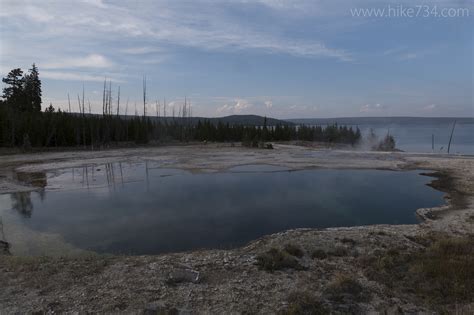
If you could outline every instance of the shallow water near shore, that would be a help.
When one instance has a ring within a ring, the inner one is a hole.
[[[19,174],[19,178],[43,188],[39,192],[18,193],[0,196],[0,215],[4,218],[3,225],[10,225],[4,238],[9,240],[9,233],[15,234],[13,225],[41,234],[56,235],[71,246],[101,253],[128,254],[155,254],[209,248],[230,248],[239,246],[265,235],[295,228],[318,228],[380,224],[408,224],[417,223],[415,212],[417,208],[438,206],[443,203],[443,193],[426,186],[433,178],[419,175],[420,171],[344,170],[310,169],[291,171],[283,167],[268,165],[250,165],[238,166],[218,173],[208,172],[192,173],[184,170],[161,168],[159,164],[147,163],[112,163],[104,165],[94,165],[48,173]],[[47,246],[31,240],[28,246],[21,244],[21,238],[10,237],[13,253],[16,247],[22,248],[21,254],[33,254],[39,251],[33,247]]]

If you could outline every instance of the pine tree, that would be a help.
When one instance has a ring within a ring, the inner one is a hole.
[[[3,89],[3,97],[5,100],[6,104],[17,110],[24,111],[25,102],[24,83],[23,71],[19,68],[11,70],[6,77],[1,80],[8,86]]]
[[[30,71],[25,77],[25,84],[26,106],[26,110],[32,112],[41,112],[41,107],[42,100],[41,98],[42,94],[41,87],[41,81],[39,78],[39,74],[38,69],[33,62],[32,68],[28,70]]]
[[[55,108],[53,106],[51,102],[49,106],[49,107],[45,109],[45,112],[48,113],[53,113],[55,112]]]

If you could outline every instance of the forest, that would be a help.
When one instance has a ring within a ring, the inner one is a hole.
[[[115,109],[113,109],[111,87],[104,82],[102,114],[91,114],[90,104],[87,113],[84,92],[82,98],[78,95],[79,112],[71,112],[70,102],[68,111],[56,110],[52,103],[42,111],[42,92],[38,69],[34,63],[25,75],[20,68],[11,70],[2,80],[5,85],[0,103],[0,147],[21,147],[26,149],[32,147],[58,147],[81,146],[93,149],[121,143],[132,143],[136,144],[201,141],[220,142],[240,142],[247,146],[256,146],[260,143],[268,141],[279,141],[302,140],[355,145],[361,138],[361,131],[357,128],[334,125],[324,126],[297,126],[288,124],[268,125],[266,117],[261,126],[253,126],[209,121],[205,119],[197,121],[191,117],[191,109],[185,102],[178,115],[165,118],[146,114],[146,82],[144,78],[143,93],[144,110],[142,115],[119,115],[120,101],[120,89],[117,94]]]

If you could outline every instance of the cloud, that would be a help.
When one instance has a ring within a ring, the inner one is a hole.
[[[27,6],[26,8],[25,6],[24,12],[26,16],[34,21],[42,23],[45,23],[51,21],[54,17],[44,10],[36,7]]]
[[[101,55],[97,54],[91,54],[85,57],[71,58],[65,59],[55,62],[43,64],[41,68],[48,69],[63,69],[84,68],[108,68],[113,66],[114,64],[105,57]]]
[[[293,111],[304,111],[308,110],[308,106],[306,105],[291,105],[289,108]]]
[[[217,112],[220,113],[224,113],[229,112],[234,108],[230,105],[226,104],[222,106],[217,108]]]
[[[408,60],[417,58],[419,55],[416,53],[404,53],[406,54],[402,54],[399,58],[401,60]]]
[[[87,4],[101,8],[105,8],[107,7],[103,1],[104,0],[80,0],[83,2]]]
[[[427,49],[423,50],[415,51],[405,52],[398,55],[398,59],[402,61],[406,61],[410,60],[417,59],[436,53],[437,50],[435,49]]]
[[[29,7],[31,12],[35,12],[25,22],[23,11],[20,5],[10,4],[4,10],[5,24],[16,24],[21,22],[30,35],[37,33],[37,39],[54,37],[93,38],[110,41],[123,41],[127,36],[154,43],[151,47],[124,48],[119,51],[126,54],[141,54],[158,52],[154,45],[172,45],[214,51],[257,50],[262,53],[277,53],[303,57],[327,57],[347,61],[351,60],[351,55],[344,49],[331,47],[322,41],[312,37],[296,39],[260,26],[247,23],[230,12],[247,7],[252,8],[254,3],[245,1],[225,5],[211,1],[192,2],[170,1],[163,0],[150,2],[140,1],[139,5],[125,2],[106,3],[96,0],[84,0],[75,4],[73,11],[68,5],[62,5],[55,2],[48,4],[48,12],[38,17],[41,7],[32,1]],[[264,1],[266,6],[271,8],[280,7],[278,1]],[[48,22],[35,32],[35,26],[31,24],[40,21]],[[288,2],[282,1],[281,6],[295,6]],[[278,14],[284,18],[284,10]]]
[[[380,104],[376,103],[378,104],[366,104],[362,106],[361,106],[359,111],[362,113],[369,113],[380,112],[384,111],[388,109],[388,106]]]
[[[393,48],[385,50],[382,54],[383,55],[391,55],[402,52],[405,48],[397,47],[398,48]]]
[[[239,114],[253,107],[253,104],[252,104],[248,101],[244,99],[237,99],[233,105],[226,104],[216,109],[219,114]]]
[[[83,73],[71,72],[53,71],[49,71],[45,70],[41,72],[41,77],[54,80],[77,81],[84,81],[103,82],[105,78],[100,75],[94,75]],[[107,80],[114,82],[123,82],[117,79],[107,77]]]
[[[129,48],[123,49],[120,51],[126,54],[137,55],[138,55],[154,53],[157,53],[162,51],[162,49],[155,47],[131,47]]]
[[[146,58],[141,60],[141,63],[150,65],[155,64],[159,64],[164,62],[164,61],[168,59],[162,56],[158,56],[160,57],[150,58]]]
[[[436,109],[437,107],[437,105],[435,104],[429,104],[431,105],[424,106],[422,109],[422,110],[427,111],[432,111]]]
[[[434,53],[436,50],[433,49],[429,50],[425,50],[411,51],[405,47],[398,47],[394,48],[385,50],[382,54],[384,56],[392,56],[396,59],[400,61],[406,61],[415,59],[420,58],[426,55]]]
[[[240,112],[253,106],[252,104],[245,100],[237,100],[237,102],[234,106],[236,112]]]

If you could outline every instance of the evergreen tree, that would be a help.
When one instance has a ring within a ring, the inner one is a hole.
[[[6,77],[1,80],[7,85],[3,90],[3,97],[7,105],[14,109],[21,111],[25,111],[25,103],[24,82],[23,71],[19,68],[11,70]]]
[[[55,112],[55,108],[53,106],[51,102],[49,106],[49,107],[45,109],[45,112],[48,113],[53,113]]]
[[[34,63],[33,63],[32,67],[29,72],[25,77],[25,85],[26,105],[27,111],[34,112],[41,112],[41,107],[42,100],[41,98],[42,94],[41,87],[41,81],[39,78],[39,74],[38,69]]]

